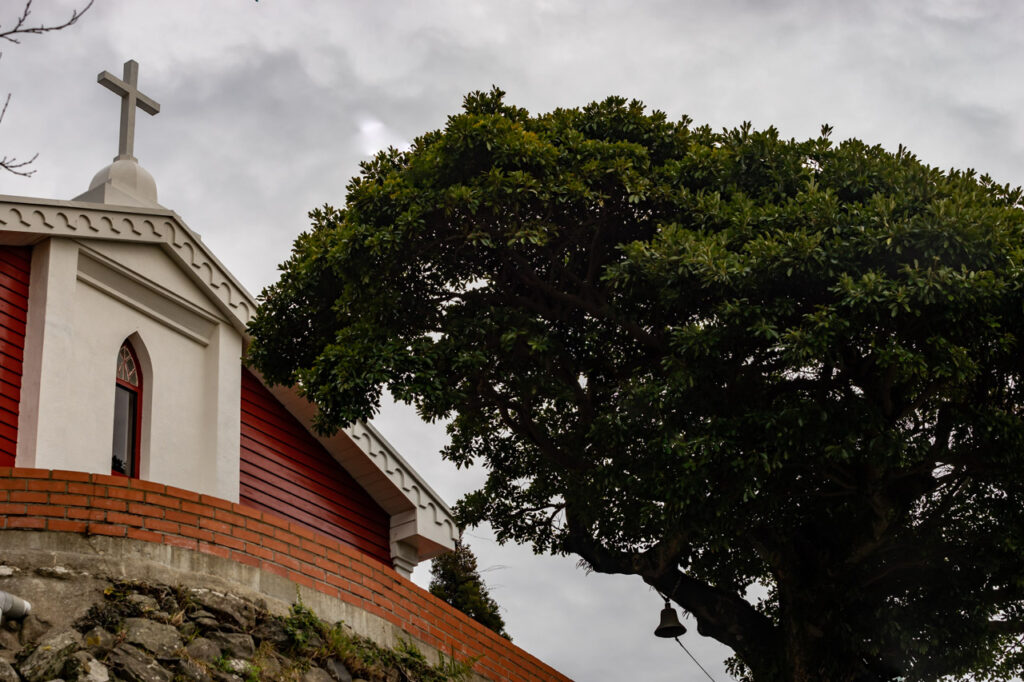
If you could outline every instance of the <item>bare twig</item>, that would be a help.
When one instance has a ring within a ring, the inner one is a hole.
[[[80,17],[92,7],[94,0],[90,0],[80,9],[74,9],[68,20],[61,24],[32,26],[27,24],[30,15],[33,0],[26,0],[25,4],[13,27],[4,30],[0,24],[0,38],[14,44],[20,44],[20,36],[27,35],[38,35],[67,28],[76,23]],[[36,170],[27,168],[37,159],[39,153],[35,153],[31,158],[24,160],[4,155],[0,158],[0,168],[13,174],[26,177],[32,176]],[[11,99],[11,93],[7,93],[0,115],[1,124]]]
[[[28,177],[34,174],[36,170],[25,170],[25,167],[34,162],[38,155],[38,152],[29,159],[20,161],[15,157],[9,157],[5,155],[0,158],[0,168],[17,175]],[[0,122],[1,124],[5,115],[12,95],[8,93],[5,98],[3,106],[0,110]]]
[[[73,10],[69,19],[62,24],[49,26],[42,24],[38,26],[28,26],[27,22],[31,12],[32,0],[27,0],[22,12],[17,19],[15,25],[11,28],[4,30],[0,26],[0,39],[16,44],[20,43],[19,36],[26,35],[37,35],[49,32],[61,30],[75,24],[82,15],[91,8],[95,0],[88,0],[87,4],[81,9]]]

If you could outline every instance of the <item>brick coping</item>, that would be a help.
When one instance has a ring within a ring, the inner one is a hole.
[[[224,558],[264,570],[378,616],[430,646],[466,661],[477,656],[476,671],[489,679],[525,682],[532,680],[566,681],[570,679],[403,577],[392,568],[332,538],[267,513],[226,500],[149,481],[72,471],[0,467],[0,530],[41,530],[125,538],[178,547]]]

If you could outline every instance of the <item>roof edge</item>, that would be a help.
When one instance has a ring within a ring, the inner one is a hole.
[[[0,231],[34,235],[40,239],[48,237],[79,238],[114,241],[157,244],[177,259],[192,280],[211,294],[211,298],[222,310],[237,330],[244,334],[247,323],[256,312],[257,301],[217,258],[180,216],[169,209],[146,208],[0,195]]]

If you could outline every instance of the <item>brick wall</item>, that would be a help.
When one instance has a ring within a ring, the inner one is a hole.
[[[270,572],[343,601],[385,619],[421,641],[459,659],[480,657],[474,668],[491,680],[569,680],[563,675],[451,607],[387,567],[334,538],[315,533],[308,528],[243,505],[152,482],[81,472],[0,467],[0,530],[28,529],[110,536],[171,545],[229,559]]]

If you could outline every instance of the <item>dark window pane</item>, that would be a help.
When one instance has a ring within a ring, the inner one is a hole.
[[[112,453],[112,471],[129,476],[135,476],[133,469],[135,449],[136,403],[137,397],[135,393],[119,385],[115,389],[115,406]]]

